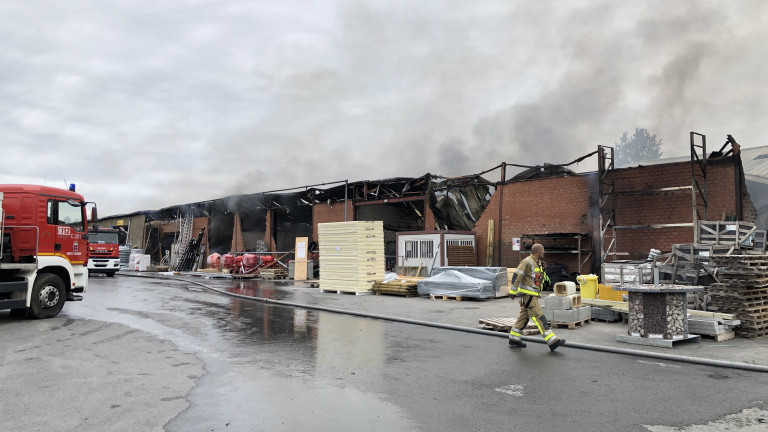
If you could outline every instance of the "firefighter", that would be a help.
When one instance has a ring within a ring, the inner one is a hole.
[[[543,314],[539,301],[544,276],[542,259],[545,253],[544,248],[541,244],[535,243],[531,249],[531,255],[522,260],[513,276],[509,292],[511,297],[520,296],[520,312],[517,319],[510,332],[509,343],[510,347],[525,347],[526,345],[521,338],[521,332],[526,326],[529,319],[533,321],[547,343],[552,352],[565,343],[565,339],[559,339],[550,328],[546,318]]]

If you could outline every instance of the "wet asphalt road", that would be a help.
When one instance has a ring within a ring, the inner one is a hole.
[[[723,369],[563,348],[552,354],[543,344],[530,344],[526,350],[511,350],[501,338],[259,303],[227,297],[185,282],[129,277],[93,277],[85,302],[67,304],[59,318],[41,321],[17,320],[0,311],[0,333],[5,341],[0,352],[5,394],[14,402],[0,402],[0,415],[9,430],[326,431],[364,431],[635,430],[722,430],[725,424],[740,430],[766,430],[768,426],[768,374]],[[208,282],[240,294],[301,302],[303,290],[313,289],[279,282]],[[58,404],[74,399],[79,400],[75,407],[29,410],[48,396]],[[60,366],[66,363],[87,365],[81,369]],[[81,390],[91,385],[93,398]]]

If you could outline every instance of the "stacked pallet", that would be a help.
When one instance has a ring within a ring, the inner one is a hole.
[[[398,295],[408,297],[412,297],[419,296],[417,286],[417,279],[394,279],[396,280],[386,282],[384,281],[376,281],[372,288],[373,293],[378,295],[383,294]]]
[[[766,230],[757,230],[754,223],[739,221],[698,221],[698,232],[699,242],[694,244],[673,244],[671,257],[659,266],[659,282],[663,284],[687,284],[707,286],[718,281],[715,264],[711,262],[711,257],[733,255],[761,255],[766,253]]]
[[[319,262],[321,271],[319,285],[322,292],[345,292],[358,294],[371,293],[372,286],[378,280],[383,280],[385,275],[384,236],[383,221],[356,221],[352,222],[326,223],[318,224]]]
[[[712,257],[713,263],[719,267],[718,274],[720,282],[710,286],[709,291],[713,306],[719,311],[734,314],[741,324],[736,330],[737,336],[752,338],[768,335],[768,255],[733,255]]]

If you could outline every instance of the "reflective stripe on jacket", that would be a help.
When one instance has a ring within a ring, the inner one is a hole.
[[[524,259],[523,259],[515,272],[509,292],[514,295],[530,295],[540,297],[540,288],[536,286],[537,273],[541,274],[540,267],[532,255],[530,255]]]

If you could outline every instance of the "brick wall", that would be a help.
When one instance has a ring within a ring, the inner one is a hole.
[[[499,203],[499,190],[494,194],[488,207],[473,229],[477,234],[479,265],[486,265],[489,221],[494,220],[495,229],[499,230],[499,206],[502,205],[501,232],[501,266],[514,267],[528,253],[512,251],[512,238],[535,234],[570,233],[588,234],[592,236],[595,252],[599,251],[599,221],[597,172],[575,176],[514,182],[504,185],[504,203]],[[693,218],[691,192],[616,196],[616,225],[641,225],[690,223]],[[719,220],[737,212],[736,199],[742,199],[745,219],[751,218],[752,204],[744,186],[742,197],[736,197],[738,176],[734,169],[734,163],[739,163],[738,159],[708,160],[707,182],[710,220]],[[691,185],[691,162],[676,163],[619,169],[615,171],[615,185],[617,192],[648,190]],[[646,257],[651,248],[669,252],[673,243],[693,243],[695,233],[692,227],[617,230],[617,251],[631,253],[618,259],[641,259]],[[570,272],[578,271],[576,254],[549,254],[546,260],[565,264]],[[586,241],[581,248],[590,250],[590,242]],[[582,270],[589,270],[590,261]],[[500,252],[497,245],[494,256]],[[499,265],[495,258],[492,266]]]
[[[502,208],[501,231],[501,266],[515,267],[527,253],[512,251],[512,238],[533,234],[574,233],[590,233],[592,228],[590,222],[590,200],[596,196],[596,186],[593,188],[595,174],[589,174],[571,177],[543,179],[507,183],[503,186],[504,202]],[[494,193],[489,205],[473,230],[477,233],[478,255],[479,265],[485,265],[487,258],[488,230],[489,220],[494,220],[494,230],[499,230],[499,190]],[[551,262],[561,262],[567,265],[569,271],[577,268],[575,255],[553,255],[547,258]],[[495,259],[492,265],[496,266],[498,262]],[[499,254],[498,248],[493,254]]]
[[[434,214],[431,209],[430,206],[425,203],[424,222],[424,230],[433,230],[437,229]]]
[[[333,202],[331,208],[326,204],[317,204],[313,206],[313,237],[310,241],[317,241],[318,235],[318,223],[345,222],[344,213],[344,202]],[[347,206],[347,221],[354,221],[354,205],[351,199],[349,200]]]
[[[616,197],[616,225],[641,225],[689,223],[693,220],[692,195],[690,191],[675,193],[621,196]],[[617,192],[638,191],[681,186],[689,186],[691,182],[691,162],[674,163],[621,169],[615,171],[615,184]],[[652,247],[663,252],[670,252],[673,244],[694,242],[694,227],[674,227],[669,228],[637,229],[617,229],[617,252],[625,252],[631,254],[618,259],[638,259],[645,258]],[[719,220],[736,212],[736,175],[734,171],[734,159],[727,158],[720,160],[710,160],[707,169],[708,220]],[[698,202],[702,202],[700,197],[696,197]],[[699,212],[703,214],[703,207]]]

